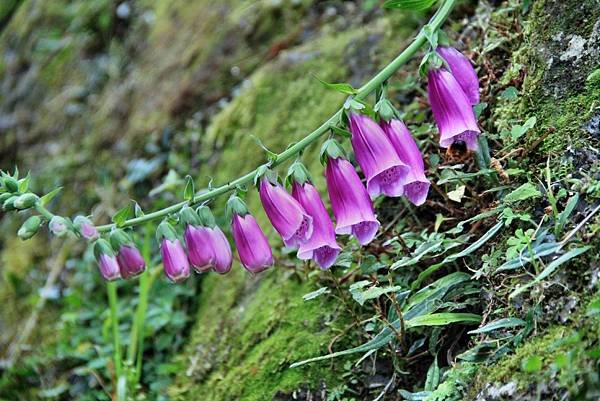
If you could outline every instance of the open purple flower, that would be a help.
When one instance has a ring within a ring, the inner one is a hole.
[[[157,239],[160,244],[160,251],[163,263],[165,275],[166,275],[168,279],[175,283],[181,282],[188,278],[190,274],[190,266],[184,248],[179,240],[173,227],[168,222],[164,221],[159,225],[157,232]]]
[[[456,142],[462,141],[466,143],[468,149],[473,150],[477,149],[477,138],[480,133],[471,104],[457,81],[452,74],[443,68],[438,69],[431,69],[428,73],[428,94],[434,118],[438,126],[440,133],[440,145],[443,147],[448,147]]]
[[[118,262],[110,245],[105,239],[98,239],[94,244],[94,254],[98,263],[100,272],[104,279],[108,281],[113,281],[120,278],[121,276]]]
[[[232,216],[232,231],[234,239],[242,265],[250,272],[254,274],[273,266],[274,262],[272,251],[264,234],[253,216],[249,213],[245,204],[238,196],[232,196],[227,203],[228,214]]]
[[[259,195],[265,211],[274,228],[276,229],[283,239],[286,246],[297,247],[308,240],[312,233],[312,217],[308,215],[302,206],[278,183],[272,183],[268,178],[264,177],[260,181]]]
[[[390,196],[401,196],[403,192],[403,183],[410,169],[399,158],[379,125],[367,116],[351,113],[350,118],[350,130],[352,134],[351,142],[357,160],[367,180],[367,192],[372,196],[383,194]]]
[[[370,198],[354,168],[351,163],[341,157],[337,158],[333,158],[329,157],[327,163],[325,172],[329,196],[337,224],[335,230],[336,234],[351,234],[355,236],[362,245],[368,244],[375,236],[380,225],[376,218]]]
[[[331,267],[335,261],[341,249],[336,242],[334,228],[328,213],[322,201],[316,188],[307,180],[303,182],[294,179],[292,186],[292,195],[303,207],[313,220],[313,232],[308,242],[300,245],[297,255],[302,260],[313,259],[320,265],[322,269],[327,269]]]
[[[410,167],[404,186],[404,195],[414,204],[418,206],[424,203],[426,199],[430,185],[429,181],[425,176],[423,159],[420,151],[410,132],[406,126],[401,120],[393,119],[389,122],[382,121],[381,125],[385,133],[402,161]]]
[[[134,243],[130,236],[121,229],[115,229],[110,236],[110,242],[113,249],[117,250],[117,258],[122,278],[127,279],[141,274],[145,269],[145,262],[139,250],[136,248]]]
[[[452,47],[439,46],[436,50],[439,55],[445,60],[449,67],[453,76],[459,84],[469,101],[471,105],[475,105],[480,102],[479,89],[479,83],[477,74],[469,59],[456,49]]]
[[[231,249],[226,237],[216,224],[213,216],[210,210],[207,206],[201,206],[197,212],[188,207],[184,208],[180,213],[180,220],[185,225],[184,238],[188,252],[189,260],[195,270],[199,272],[205,272],[213,269],[219,273],[224,274],[230,270],[232,262],[232,256]]]

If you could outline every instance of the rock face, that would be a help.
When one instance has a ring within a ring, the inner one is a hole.
[[[325,89],[313,76],[328,82],[348,82],[357,87],[393,58],[407,43],[423,19],[412,14],[383,11],[372,1],[347,2],[198,0],[192,2],[159,0],[114,2],[107,0],[16,0],[0,6],[0,167],[32,170],[34,188],[42,192],[64,185],[62,197],[52,206],[67,215],[93,209],[95,221],[105,221],[132,197],[148,211],[178,199],[185,174],[196,177],[196,188],[227,181],[267,160],[254,135],[270,150],[280,151],[321,124],[345,101],[344,95]],[[581,211],[598,199],[598,153],[600,137],[600,7],[596,0],[574,1],[499,2],[463,5],[454,14],[461,40],[479,67],[484,102],[489,103],[480,120],[496,151],[508,144],[525,148],[520,168],[526,171],[542,169],[549,157],[559,180],[575,182],[570,189],[587,194]],[[190,400],[329,400],[347,384],[352,364],[325,362],[289,370],[290,363],[327,352],[331,342],[355,323],[354,310],[341,295],[303,301],[302,296],[323,287],[328,273],[309,272],[282,257],[280,266],[265,275],[252,279],[237,265],[229,276],[195,279],[185,300],[190,321],[182,326],[177,345],[160,360],[170,381],[156,392],[148,381],[142,390],[155,399]],[[18,247],[13,244],[14,221],[2,218],[0,238],[6,268],[0,281],[0,299],[10,300],[0,313],[0,351],[5,351],[21,327],[17,320],[33,308],[23,299],[35,295],[50,267],[41,264],[57,244],[42,237]],[[505,360],[489,367],[497,383],[486,383],[486,376],[469,375],[464,385],[452,387],[451,395],[483,399],[524,399],[536,390],[522,384],[532,378],[524,375],[514,380],[505,373],[507,369],[519,370],[519,362]],[[65,384],[85,386],[73,378],[77,362],[57,358],[62,366],[59,373],[48,373],[56,360],[27,362],[43,372],[50,385],[32,379],[32,388],[4,389],[0,381],[0,396],[28,399],[44,396],[39,391]],[[423,85],[415,83],[417,59],[397,73],[390,87],[397,105],[424,109]],[[53,302],[39,321],[40,333],[63,330],[53,320],[73,308],[71,299]],[[517,143],[506,142],[501,133],[535,115],[537,125]],[[310,146],[302,157],[320,189],[324,189],[317,144]],[[70,285],[78,285],[90,292],[103,290],[99,282],[84,284],[73,277],[79,274],[67,269],[56,287],[66,295]],[[374,399],[393,375],[391,366],[378,368],[376,392],[353,395],[357,399]],[[582,300],[562,316],[582,307],[594,289],[577,282],[564,282]],[[254,193],[247,201],[263,227],[269,227]],[[335,349],[357,345],[359,336],[348,335]],[[499,95],[511,86],[519,92],[518,99],[506,99]],[[382,208],[383,226],[396,218]],[[459,376],[470,368],[459,365],[448,374]],[[565,316],[546,325],[574,324]],[[74,247],[72,259],[80,259],[85,249]],[[549,335],[553,340],[567,335],[554,330]],[[597,251],[589,257],[598,272]],[[555,377],[543,388],[556,389]],[[413,374],[425,373],[428,366],[416,368]],[[215,205],[216,214],[222,213],[221,199]],[[574,299],[563,294],[554,303]],[[417,124],[427,118],[415,112]],[[158,382],[162,374],[150,373]],[[269,238],[277,241],[271,228]]]

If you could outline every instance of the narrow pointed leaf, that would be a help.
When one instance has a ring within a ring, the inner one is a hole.
[[[425,326],[444,326],[449,324],[458,322],[471,323],[479,323],[483,319],[479,315],[468,313],[436,313],[432,314],[426,315],[416,317],[405,322],[406,328]]]
[[[575,257],[579,256],[589,250],[592,246],[585,246],[580,248],[576,248],[562,255],[558,258],[553,261],[537,276],[530,282],[518,288],[512,292],[509,296],[509,298],[513,298],[532,286],[540,282],[555,272],[561,265]]]
[[[50,202],[62,189],[62,187],[58,187],[46,194],[40,198],[40,203],[43,207],[44,206]]]
[[[473,330],[469,331],[468,334],[476,334],[487,333],[495,330],[515,327],[527,325],[524,320],[516,318],[504,318],[502,319],[496,320],[488,323],[484,326],[480,328]]]

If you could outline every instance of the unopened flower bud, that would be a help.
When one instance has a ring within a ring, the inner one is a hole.
[[[127,279],[141,274],[145,269],[145,262],[140,252],[137,248],[132,238],[124,231],[120,229],[116,229],[111,233],[110,240],[111,247],[117,252],[117,258],[122,278]]]
[[[83,216],[77,216],[74,220],[74,226],[82,236],[82,237],[86,239],[91,240],[98,238],[99,234],[97,229],[89,219]]]
[[[94,254],[98,263],[99,269],[101,274],[105,280],[112,281],[120,278],[120,271],[117,259],[109,243],[100,237],[94,244]]]
[[[28,193],[18,196],[18,197],[14,202],[14,208],[22,210],[27,209],[33,207],[39,199],[38,196],[32,193]]]
[[[11,211],[16,209],[14,205],[14,201],[19,197],[17,196],[12,195],[9,197],[3,202],[2,209],[5,211]]]
[[[35,215],[28,218],[23,224],[18,231],[18,236],[23,240],[27,240],[34,236],[38,231],[40,227],[42,222],[39,216]]]
[[[8,176],[7,176],[3,178],[3,183],[8,192],[17,192],[18,190],[18,182],[15,178]]]
[[[190,265],[184,249],[173,227],[167,221],[163,221],[157,228],[157,239],[160,245],[160,251],[163,263],[165,275],[166,275],[168,279],[175,283],[181,282],[188,278],[190,274]]]
[[[60,216],[53,216],[49,224],[49,228],[52,234],[56,236],[60,237],[66,234],[68,230],[68,225],[66,219]]]
[[[8,199],[13,196],[11,193],[4,193],[0,194],[0,206]]]

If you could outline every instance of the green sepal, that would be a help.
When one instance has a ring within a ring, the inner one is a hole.
[[[431,49],[436,49],[438,46],[438,39],[439,37],[438,30],[433,30],[431,25],[428,24],[423,27],[422,31],[425,36],[427,39],[430,45]]]
[[[200,221],[200,225],[207,227],[214,228],[216,225],[216,221],[212,212],[208,206],[204,205],[202,205],[196,209],[196,212],[198,216]]]
[[[394,118],[398,114],[396,110],[390,101],[386,97],[381,97],[374,107],[374,111],[377,112],[380,118],[388,122]]]
[[[286,179],[287,184],[291,186],[294,182],[298,182],[299,184],[303,184],[307,182],[311,182],[312,180],[309,172],[303,164],[299,161],[296,161],[289,167]]]
[[[108,241],[102,238],[99,238],[94,242],[93,249],[94,254],[96,259],[99,259],[101,255],[107,255],[111,257],[114,257],[115,255],[114,251]]]
[[[188,174],[185,178],[186,184],[184,190],[184,199],[188,201],[194,200],[193,199],[195,195],[195,189],[194,182],[193,178],[189,175]]]
[[[426,76],[430,69],[438,69],[447,64],[440,55],[433,51],[429,51],[423,58],[419,67],[419,72],[422,77]],[[450,71],[449,67],[446,68]]]
[[[38,196],[32,193],[26,193],[21,195],[14,201],[14,208],[22,210],[27,209],[34,206],[40,198]]]
[[[133,244],[133,241],[130,235],[121,229],[113,229],[110,235],[110,243],[113,249],[118,251],[122,246],[129,245]]]
[[[22,225],[18,231],[18,236],[23,240],[27,240],[33,237],[38,231],[42,223],[41,217],[35,215],[28,218]]]
[[[16,209],[14,205],[14,201],[19,197],[17,196],[11,195],[10,197],[3,202],[2,209],[5,211],[11,211]]]
[[[226,207],[226,215],[228,220],[231,220],[235,214],[243,217],[249,213],[246,203],[237,195],[233,194],[227,202]]]
[[[177,239],[177,233],[173,226],[165,219],[159,225],[156,232],[156,237],[158,242],[161,243],[164,238],[170,241],[173,241]]]
[[[196,211],[190,207],[186,205],[182,209],[179,213],[179,220],[181,224],[182,228],[184,228],[188,225],[196,226],[200,225],[200,219]]]
[[[269,168],[268,164],[263,164],[256,169],[256,173],[255,173],[253,181],[255,186],[257,186],[261,178],[266,174],[269,169]]]
[[[449,47],[450,45],[450,41],[448,35],[443,30],[439,29],[438,30],[438,46]]]
[[[330,158],[334,159],[339,158],[346,158],[345,152],[342,146],[334,139],[329,139],[324,142],[321,148],[320,153],[320,158],[321,164],[326,165],[328,159]]]

